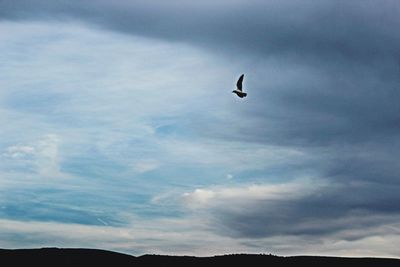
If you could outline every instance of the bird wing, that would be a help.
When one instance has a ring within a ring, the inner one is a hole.
[[[238,90],[242,91],[242,84],[244,76],[244,74],[242,74],[238,80],[236,85]]]

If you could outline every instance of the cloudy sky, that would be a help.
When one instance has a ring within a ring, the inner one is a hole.
[[[400,257],[400,69],[400,3],[396,0],[304,0],[300,1],[264,0],[143,1],[127,0],[0,0],[0,248],[26,248],[47,246],[101,248],[138,255],[149,253],[202,256],[229,253],[271,253],[281,255],[322,255]],[[241,99],[232,94],[237,78],[243,73],[247,98]]]

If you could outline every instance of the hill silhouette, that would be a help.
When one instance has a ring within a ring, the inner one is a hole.
[[[96,265],[105,266],[109,265],[116,266],[224,266],[228,265],[243,266],[344,266],[381,266],[388,267],[395,266],[400,267],[400,259],[390,258],[362,258],[340,257],[302,256],[291,256],[287,257],[261,254],[235,254],[206,257],[182,256],[154,255],[150,255],[134,256],[126,254],[104,250],[94,249],[54,248],[43,248],[39,249],[0,249],[0,261],[9,263],[13,266],[75,266]]]

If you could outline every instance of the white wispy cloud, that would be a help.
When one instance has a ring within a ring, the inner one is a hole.
[[[7,146],[5,153],[4,151],[3,156],[8,157],[15,158],[19,158],[27,156],[34,154],[35,150],[35,148],[31,146],[25,145],[16,145],[8,147]]]
[[[298,179],[287,183],[275,184],[252,184],[248,185],[244,184],[232,187],[220,186],[208,188],[198,188],[191,192],[187,192],[182,195],[182,199],[184,204],[191,208],[213,208],[217,206],[221,209],[228,209],[242,207],[251,203],[258,203],[258,201],[267,201],[290,200],[299,198],[319,192],[321,188],[327,186],[325,182],[311,179]]]
[[[160,164],[158,161],[149,159],[147,160],[140,160],[132,164],[134,170],[140,173],[144,173],[149,171],[157,169],[160,165]]]
[[[59,155],[59,144],[60,140],[58,136],[53,134],[47,134],[38,140],[34,140],[26,144],[19,144],[10,146],[6,148],[2,155],[7,158],[13,158],[13,164],[18,165],[19,163],[28,164],[32,166],[35,173],[43,178],[53,178],[61,176],[60,168]]]
[[[287,164],[289,162],[293,163],[302,161],[312,156],[306,154],[302,151],[294,148],[277,146],[264,144],[257,144],[235,141],[214,140],[210,139],[191,140],[185,141],[186,140],[172,139],[174,140],[161,141],[162,147],[167,150],[174,160],[192,162],[198,164],[221,166],[235,170],[258,169],[267,168],[270,166],[276,166],[283,163]]]
[[[51,134],[47,134],[43,139],[38,142],[37,147],[38,153],[36,162],[38,169],[40,175],[46,177],[57,177],[61,175],[60,170],[59,146],[60,139],[57,135]]]

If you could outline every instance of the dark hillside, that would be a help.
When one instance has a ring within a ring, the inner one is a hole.
[[[400,267],[400,259],[382,258],[365,258],[331,257],[303,256],[284,257],[271,255],[255,254],[238,254],[207,257],[179,256],[153,255],[134,256],[110,251],[93,249],[44,248],[40,249],[34,249],[0,250],[0,260],[2,263],[7,262],[9,266],[84,266],[88,265],[93,266],[184,266],[224,266],[228,265],[243,266],[350,266],[366,266],[387,267],[396,266]]]

